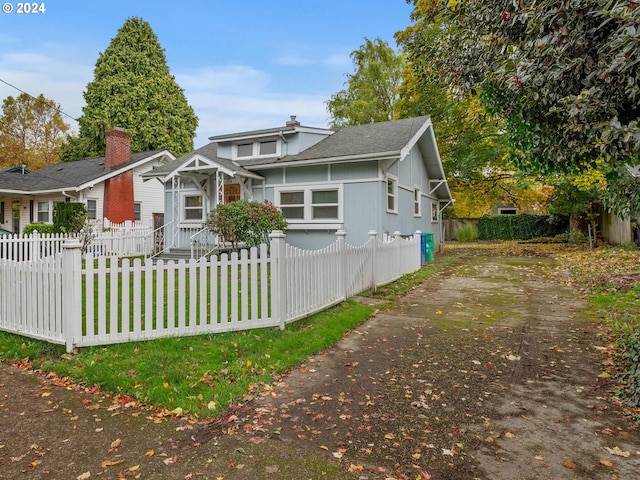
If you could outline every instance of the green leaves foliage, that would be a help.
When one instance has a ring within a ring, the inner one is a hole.
[[[21,93],[17,98],[10,96],[3,101],[0,119],[0,167],[7,167],[24,165],[28,170],[33,171],[56,163],[57,156],[64,141],[64,137],[70,126],[64,122],[58,105],[41,94],[36,98],[26,93]]]
[[[62,155],[62,160],[74,160],[104,155],[105,145],[104,130],[115,127],[122,127],[132,134],[132,152],[166,149],[178,157],[193,150],[193,140],[198,120],[193,110],[188,104],[183,91],[170,73],[164,52],[149,24],[141,18],[129,18],[120,29],[105,51],[99,55],[94,72],[94,80],[88,84],[84,96],[86,103],[79,121],[80,133],[78,140],[71,140]]]
[[[535,175],[578,174],[592,168],[604,168],[608,174],[619,170],[618,166],[639,164],[640,132],[638,121],[640,93],[638,67],[640,55],[640,2],[616,0],[604,2],[593,0],[518,2],[476,0],[440,2],[439,6],[415,0],[414,16],[417,25],[404,37],[409,59],[417,65],[416,71],[427,77],[435,71],[452,91],[462,96],[478,94],[489,112],[503,119],[512,149],[511,156],[519,171]],[[638,204],[623,194],[640,188],[623,175],[608,175],[609,189],[619,191],[605,200],[608,209],[625,216],[639,210]],[[429,27],[437,18],[441,22],[440,41],[434,44]]]
[[[481,240],[527,240],[538,237],[551,237],[568,230],[568,222],[567,218],[553,215],[536,215],[523,213],[515,215],[489,215],[481,217],[478,221],[478,238]]]
[[[375,122],[390,120],[394,118],[394,107],[398,94],[397,90],[401,80],[402,58],[385,42],[378,38],[371,40],[365,37],[365,43],[357,50],[351,53],[354,69],[354,74],[347,74],[346,88],[333,95],[330,100],[326,102],[327,108],[332,118],[331,122],[332,128],[365,124]]]
[[[87,218],[87,214],[86,209],[83,203],[67,202],[57,202],[54,204],[53,215],[53,224],[55,232],[74,234],[80,232],[84,225]]]
[[[225,241],[230,242],[234,248],[238,248],[241,244],[245,246],[257,246],[263,243],[269,244],[269,234],[275,230],[283,230],[287,227],[287,223],[281,211],[268,201],[262,202],[240,200],[224,204],[218,204],[210,213],[207,224],[214,233],[223,237]]]

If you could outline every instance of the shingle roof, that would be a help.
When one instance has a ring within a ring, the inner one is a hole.
[[[30,192],[71,189],[99,178],[109,173],[122,169],[161,152],[161,150],[133,153],[130,161],[115,168],[104,170],[105,157],[91,159],[59,163],[24,175],[18,172],[0,171],[0,190],[9,190]]]
[[[346,157],[379,153],[400,152],[416,134],[429,118],[429,116],[422,116],[413,118],[346,127],[339,130],[297,155],[286,156],[278,159],[259,159],[243,162],[243,166],[247,167],[286,162],[327,159],[338,157]]]
[[[196,155],[200,155],[207,158],[230,171],[236,172],[242,175],[256,175],[251,173],[244,168],[238,165],[229,159],[221,158],[217,156],[217,144],[213,142],[194,150],[194,151],[166,164],[156,167],[144,175],[146,177],[162,177],[168,175],[192,158]]]

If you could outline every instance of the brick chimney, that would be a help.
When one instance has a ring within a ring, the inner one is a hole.
[[[134,221],[134,196],[133,171],[129,170],[105,181],[103,216],[113,223],[121,223],[128,220]],[[105,171],[110,171],[131,160],[131,134],[120,127],[105,131],[106,141],[105,164]]]
[[[111,168],[131,160],[131,134],[120,127],[117,127],[112,129],[106,130],[105,134],[106,138],[105,170],[109,170]]]

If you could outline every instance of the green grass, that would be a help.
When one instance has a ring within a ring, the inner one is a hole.
[[[373,307],[350,300],[329,309],[288,325],[285,332],[273,327],[247,331],[119,344],[102,347],[84,348],[70,359],[63,359],[64,347],[5,333],[0,331],[0,360],[27,363],[46,372],[52,372],[88,386],[97,386],[101,392],[134,397],[147,406],[162,407],[172,410],[180,408],[183,412],[202,417],[218,415],[229,405],[239,401],[246,394],[258,389],[302,362],[310,355],[317,353],[332,345],[348,331],[366,320],[373,313]],[[391,300],[396,299],[454,260],[456,256],[444,256],[426,265],[416,273],[406,275],[395,282],[380,288],[372,296]]]
[[[457,228],[454,233],[455,238],[460,242],[475,242],[478,238],[479,234],[478,229],[475,225],[468,223]]]

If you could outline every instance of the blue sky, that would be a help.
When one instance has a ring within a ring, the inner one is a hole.
[[[361,46],[365,37],[372,39],[379,37],[395,47],[394,33],[409,26],[411,7],[403,0],[192,0],[178,1],[116,0],[97,2],[69,0],[44,1],[45,13],[17,14],[18,2],[10,1],[13,13],[0,13],[0,78],[35,96],[41,93],[59,103],[65,113],[77,118],[82,112],[84,88],[93,78],[93,70],[99,53],[104,51],[127,17],[140,17],[149,22],[164,49],[169,67],[200,120],[194,146],[203,146],[212,135],[279,126],[294,114],[303,125],[325,127],[329,119],[324,103],[334,93],[342,89],[348,73],[354,71],[349,54]],[[18,91],[0,82],[0,99],[20,95]],[[67,118],[73,129],[78,125]]]

